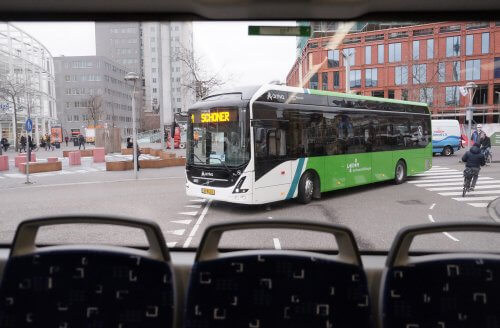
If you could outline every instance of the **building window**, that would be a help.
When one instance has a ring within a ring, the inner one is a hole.
[[[446,87],[445,90],[445,104],[448,105],[458,105],[459,103],[459,90],[458,86],[453,86],[451,87]]]
[[[349,79],[350,83],[350,87],[361,87],[361,70],[351,70],[350,73]]]
[[[466,56],[472,55],[473,53],[473,44],[474,36],[472,35],[466,35]]]
[[[328,90],[328,73],[326,72],[322,72],[322,90]]]
[[[455,82],[460,80],[460,61],[455,61],[453,62],[452,63],[452,81],[454,81]]]
[[[466,80],[470,81],[471,80],[480,80],[480,70],[481,68],[480,61],[479,59],[477,60],[467,60],[466,63]]]
[[[339,88],[340,84],[340,76],[339,71],[334,71],[333,74],[333,88]],[[500,60],[499,63],[500,65]],[[500,71],[500,67],[499,70]],[[500,74],[500,72],[498,73]]]
[[[152,57],[151,60],[151,62],[155,63],[156,62],[156,58]]]
[[[397,66],[399,67],[395,67],[395,85],[406,85],[408,80],[408,67],[406,66]]]
[[[389,62],[397,62],[401,61],[401,43],[393,43],[389,44]]]
[[[489,33],[487,32],[483,33],[482,34],[481,54],[485,54],[489,52]]]
[[[377,46],[378,58],[378,63],[384,63],[384,46],[385,45],[381,44]]]
[[[413,84],[421,84],[426,82],[426,64],[421,64],[417,65],[413,65]]]
[[[157,82],[157,78],[152,78],[152,82],[155,83]]]
[[[365,83],[366,87],[376,87],[378,82],[377,72],[377,68],[372,68],[374,69],[366,69],[365,74]]]
[[[440,62],[438,63],[437,72],[438,78],[438,82],[445,82],[445,64],[444,62]]]
[[[393,90],[388,90],[388,99],[395,99],[395,91]]]
[[[152,91],[153,89],[153,93],[157,93],[157,88],[153,88]]]
[[[72,116],[70,115],[71,116],[67,116],[67,122],[72,122],[73,120],[72,121]]]
[[[433,103],[433,88],[423,88],[419,90],[420,95],[419,100],[421,102],[427,103],[428,105],[432,105]]]
[[[371,46],[366,46],[365,49],[365,64],[369,65],[370,64],[372,63],[371,58],[371,53],[372,51]]]
[[[177,98],[176,100],[177,102],[181,102],[181,98]]]
[[[414,61],[419,59],[420,47],[419,48],[420,43],[417,39],[416,41],[413,41],[412,57]]]
[[[460,54],[460,36],[453,36],[451,37],[447,37],[446,40],[446,57],[459,56]]]
[[[434,41],[433,39],[429,39],[425,42],[427,42],[427,59],[431,59],[434,58]]]
[[[73,117],[73,121],[75,121],[75,122],[80,120],[79,117],[79,115],[74,115]]]
[[[343,50],[344,55],[347,56],[348,60],[349,60],[349,64],[350,66],[354,66],[355,64],[355,48],[347,48]],[[345,67],[345,64],[344,65]]]
[[[155,68],[153,68],[151,69],[152,73],[156,73],[157,71],[157,69]]]
[[[338,67],[339,65],[339,50],[328,50],[327,52],[328,66],[329,68],[334,67]]]
[[[500,57],[496,57],[495,59],[494,66],[494,77],[495,79],[500,78]]]
[[[70,108],[70,102],[66,102],[66,104],[65,102],[66,108]]]
[[[70,82],[71,78],[70,80],[70,75],[65,75],[65,82]]]
[[[310,89],[318,89],[318,74],[316,73],[312,75],[310,79],[309,84]]]

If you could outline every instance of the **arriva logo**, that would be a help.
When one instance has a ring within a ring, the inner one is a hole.
[[[353,163],[348,163],[347,166],[347,170],[351,173],[356,169],[360,167],[360,165],[358,161],[357,162],[357,158],[355,158]]]
[[[204,177],[208,176],[213,177],[213,173],[212,172],[208,172],[202,171],[201,174],[202,177]]]
[[[270,101],[280,101],[284,102],[285,100],[285,96],[282,94],[276,94],[269,92],[267,94],[267,100]]]

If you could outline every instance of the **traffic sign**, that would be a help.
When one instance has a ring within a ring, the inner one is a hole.
[[[25,126],[25,128],[27,132],[31,132],[32,130],[32,126],[33,124],[31,119],[29,117],[26,121]]]

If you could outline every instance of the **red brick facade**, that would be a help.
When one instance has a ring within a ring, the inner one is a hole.
[[[436,116],[454,115],[462,120],[468,100],[460,95],[456,105],[446,104],[446,87],[462,86],[471,81],[475,82],[483,90],[476,92],[475,102],[476,114],[474,118],[476,121],[499,122],[499,106],[500,89],[500,24],[493,22],[488,23],[456,22],[440,22],[435,23],[347,34],[338,46],[328,45],[336,36],[313,38],[309,39],[301,54],[287,76],[286,85],[310,88],[315,86],[309,81],[317,70],[318,89],[323,89],[323,72],[328,74],[327,90],[345,92],[345,67],[341,52],[347,48],[354,48],[355,56],[351,71],[360,70],[361,84],[357,87],[351,86],[351,92],[366,95],[376,95],[388,98],[402,99],[404,93],[408,93],[407,100],[424,101],[421,89],[427,88],[428,93],[432,88],[432,102],[430,107]],[[396,67],[407,66],[407,84],[396,85],[395,76]],[[413,65],[425,64],[426,77],[413,84]],[[336,49],[340,50],[338,67],[328,67],[328,49]],[[377,86],[366,86],[366,69],[377,69]],[[389,48],[399,47],[388,45],[401,43],[400,59],[389,61]],[[447,38],[459,36],[459,55],[447,53],[447,41],[449,53],[453,47],[454,39]],[[473,35],[472,55],[467,53],[466,35]],[[478,71],[473,73],[473,62],[465,63],[472,60],[480,60],[480,74],[477,80]],[[428,58],[428,39],[433,39],[433,58]],[[418,59],[414,59],[413,41],[419,41]],[[333,72],[338,72],[340,80],[338,86],[333,86]],[[371,63],[367,64],[366,46],[371,46]],[[383,45],[383,63],[378,61],[379,45]],[[457,82],[453,77],[454,65],[457,72],[459,67],[459,78]],[[481,48],[485,37],[489,38],[487,49]],[[466,64],[470,66],[469,79],[466,79]],[[438,71],[438,62],[445,67],[444,71]],[[300,82],[299,68],[302,68],[302,86]],[[448,89],[450,95],[457,90]],[[440,73],[444,73],[444,77],[440,77]],[[482,35],[488,33],[487,37]]]

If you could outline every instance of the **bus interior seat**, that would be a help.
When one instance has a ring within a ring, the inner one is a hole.
[[[450,231],[483,231],[500,232],[500,224],[460,224],[437,224],[408,227],[401,230],[395,240],[386,262],[386,268],[383,276],[381,289],[382,293],[382,312],[380,316],[384,328],[406,327],[411,328],[437,327],[441,328],[456,327],[481,327],[500,328],[500,256],[491,254],[473,253],[438,254],[415,257],[408,257],[408,249],[414,236],[420,234]]]
[[[203,327],[371,327],[371,309],[366,278],[352,234],[348,229],[339,226],[262,221],[255,222],[215,225],[207,228],[199,248],[191,273],[187,294],[184,328]],[[255,229],[256,228],[290,228],[330,232],[344,239],[343,245],[339,245],[339,260],[334,256],[304,251],[264,250],[241,251],[217,254],[217,246],[222,232],[232,230]]]
[[[82,327],[84,322],[86,327],[159,327],[166,328],[174,326],[174,308],[175,302],[173,272],[169,263],[169,255],[159,227],[155,223],[108,218],[65,218],[26,220],[19,225],[10,255],[4,270],[0,288],[0,327]],[[65,219],[73,223],[99,223],[116,224],[143,227],[150,242],[150,251],[143,251],[122,247],[79,245],[65,246],[33,247],[36,233],[30,233],[43,225],[61,224]]]

